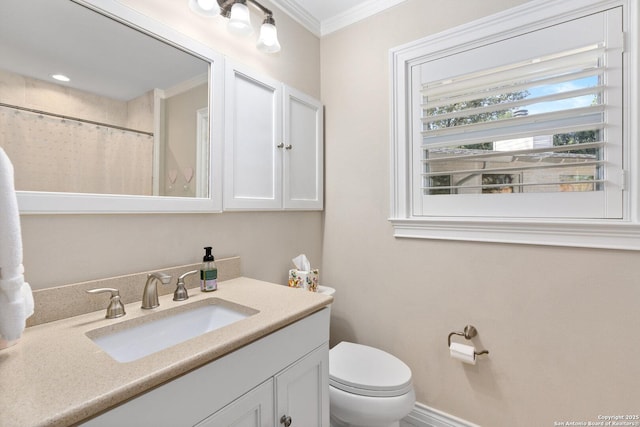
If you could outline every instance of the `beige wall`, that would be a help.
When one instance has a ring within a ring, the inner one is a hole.
[[[213,245],[216,257],[238,255],[242,257],[243,275],[286,284],[291,258],[305,251],[316,267],[321,264],[321,212],[275,212],[270,213],[257,213],[121,215],[25,215],[21,217],[23,232],[25,277],[35,289],[201,261],[204,251],[203,246]],[[274,55],[263,54],[255,49],[256,36],[244,39],[230,35],[226,29],[226,22],[223,18],[205,19],[190,12],[186,1],[122,0],[121,2],[173,27],[210,46],[222,54],[316,97],[320,96],[319,40],[285,14],[274,9],[283,51]],[[261,19],[257,13],[251,17],[257,31]],[[265,1],[267,8],[272,5]]]
[[[34,109],[120,126],[127,126],[129,118],[128,106],[126,102],[67,87],[62,85],[32,78],[5,70],[0,69],[0,102],[25,108]]]
[[[554,421],[597,421],[597,415],[639,413],[640,342],[635,333],[640,325],[640,255],[635,252],[438,241],[393,238],[389,217],[389,49],[425,36],[525,2],[521,0],[408,0],[399,6],[321,39],[322,99],[326,109],[326,209],[324,218],[323,267],[321,281],[338,289],[332,315],[332,344],[345,339],[384,348],[408,362],[413,372],[419,402],[487,427],[552,427]],[[464,365],[449,358],[445,340],[449,332],[462,329],[468,323],[479,328],[478,346],[491,351],[474,366]]]
[[[197,110],[208,107],[208,84],[203,84],[189,90],[164,99],[163,123],[164,127],[162,131],[164,138],[163,156],[164,162],[160,169],[160,194],[169,196],[186,197],[195,197],[197,175],[197,147],[194,142],[198,140],[198,130],[196,124]],[[186,182],[185,171],[190,168],[195,172],[190,182]],[[169,177],[169,170],[177,171],[176,181],[172,184]]]

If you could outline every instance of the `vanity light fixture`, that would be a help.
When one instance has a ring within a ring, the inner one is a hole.
[[[253,34],[253,27],[250,20],[250,13],[247,4],[248,3],[259,9],[265,16],[261,27],[259,36],[256,47],[259,50],[266,53],[275,53],[282,50],[277,35],[277,31],[272,11],[263,6],[256,0],[189,0],[189,6],[191,10],[203,16],[212,17],[219,14],[225,18],[229,19],[228,26],[228,30],[233,33],[240,36],[248,36]]]
[[[259,38],[257,44],[257,48],[261,51],[268,53],[274,53],[280,51],[281,47],[278,40],[277,35],[277,29],[275,26],[275,22],[272,16],[268,15],[263,22],[262,26],[261,26]]]
[[[253,28],[250,21],[250,13],[247,6],[241,2],[237,2],[232,4],[230,11],[228,13],[228,23],[228,30],[232,33],[241,36],[250,36],[253,32]]]
[[[220,14],[220,7],[217,0],[189,0],[189,6],[192,11],[206,17],[212,17]]]

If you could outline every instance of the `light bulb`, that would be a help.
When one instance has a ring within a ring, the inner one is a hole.
[[[257,49],[263,52],[268,53],[275,53],[280,51],[281,47],[278,40],[277,33],[277,29],[273,23],[273,19],[267,18],[262,25],[260,30],[260,34],[259,38],[257,42]]]
[[[239,3],[234,3],[231,9],[230,16],[228,24],[228,30],[233,33],[238,35],[245,36],[250,36],[253,32],[253,27],[251,26],[249,9],[245,4]]]
[[[189,6],[192,11],[203,16],[208,17],[212,17],[218,15],[220,12],[220,8],[218,4],[217,0],[189,0]]]

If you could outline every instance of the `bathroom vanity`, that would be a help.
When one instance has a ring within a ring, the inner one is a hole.
[[[241,421],[243,426],[267,427],[287,424],[287,418],[296,422],[290,425],[311,426],[328,426],[328,336],[329,308],[309,316],[140,396],[82,424],[88,427],[126,425],[136,419],[136,426],[183,426],[214,427],[236,425]]]
[[[99,426],[128,425],[134,420],[136,426],[224,426],[228,425],[259,426],[329,426],[328,370],[329,307],[332,297],[241,277],[221,282],[216,293],[203,293],[191,290],[192,297],[183,302],[173,302],[170,295],[160,296],[160,308],[142,311],[139,302],[126,305],[127,315],[117,319],[106,319],[102,310],[28,328],[19,344],[0,353],[0,425],[7,427],[17,426],[72,425]],[[220,304],[248,308],[246,317],[183,342],[128,362],[118,362],[94,342],[91,337],[136,323],[145,323],[147,318],[186,309],[187,304],[198,306]]]

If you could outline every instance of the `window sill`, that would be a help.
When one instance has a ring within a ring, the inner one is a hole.
[[[529,221],[506,219],[465,219],[439,218],[390,219],[394,229],[394,237],[502,243],[612,249],[625,250],[640,250],[640,224],[627,222],[549,222],[541,220]]]

